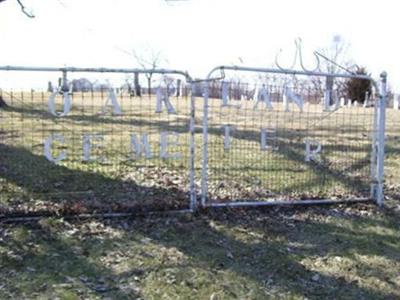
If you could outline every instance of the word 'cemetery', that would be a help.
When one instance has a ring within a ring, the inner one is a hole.
[[[135,133],[131,133],[129,146],[127,148],[131,154],[130,159],[139,159],[143,157],[150,160],[153,156],[148,134],[139,135]],[[177,159],[182,157],[182,153],[176,152],[171,154],[168,150],[169,147],[179,147],[180,134],[176,132],[161,132],[159,141],[160,151],[159,157],[163,159]],[[95,161],[101,158],[92,156],[93,150],[101,148],[101,143],[104,139],[104,136],[97,134],[84,134],[82,138],[82,152],[84,161]],[[60,134],[53,134],[45,139],[44,144],[44,154],[47,159],[52,162],[57,163],[67,158],[67,151],[63,151],[55,158],[52,151],[55,142],[63,144],[66,142],[64,136]],[[53,92],[48,99],[48,110],[54,117],[65,117],[71,112],[72,104],[71,95],[67,92],[63,92],[63,112],[57,112],[55,106],[55,99],[58,92]],[[171,94],[169,89],[158,87],[156,95],[156,113],[161,113],[164,105],[168,114],[176,114],[176,111],[169,99]],[[277,138],[275,129],[261,128],[260,133],[260,150],[280,151],[278,147],[272,147],[273,141]],[[108,96],[101,113],[110,112],[115,115],[122,115],[122,110],[114,90],[111,87],[108,91]],[[305,142],[305,161],[318,160],[322,149],[321,145],[318,141],[306,139]],[[286,111],[289,111],[289,103],[292,102],[303,112],[303,100],[301,96],[294,93],[288,88],[284,89],[283,102]],[[264,104],[266,109],[273,110],[273,106],[266,88],[263,86],[256,94],[256,102],[253,108],[257,110],[260,104]],[[230,149],[232,142],[232,132],[235,127],[228,125],[222,126],[223,134],[223,145],[225,152]],[[224,82],[222,85],[222,107],[230,106],[229,101],[228,85]],[[334,111],[338,109],[338,100],[332,105],[325,105],[325,111]],[[330,96],[326,92],[325,99]],[[324,100],[325,104],[330,102]]]

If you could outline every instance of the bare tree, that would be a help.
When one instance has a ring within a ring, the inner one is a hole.
[[[143,53],[139,54],[139,53],[133,49],[132,54],[136,61],[138,65],[144,69],[147,69],[151,71],[145,74],[147,81],[148,94],[150,97],[151,93],[151,85],[152,77],[154,73],[150,70],[154,70],[159,67],[161,63],[166,60],[162,57],[161,51],[157,51],[157,52],[152,49],[150,49],[147,53]]]
[[[25,6],[22,2],[21,0],[16,0],[19,5],[22,12],[24,14],[28,17],[30,18],[34,18],[35,16],[30,12],[28,12]],[[0,0],[0,3],[7,1],[5,0]]]
[[[151,85],[152,79],[154,72],[150,71],[155,69],[159,68],[162,63],[166,63],[167,61],[162,55],[161,51],[156,51],[149,47],[144,48],[140,53],[135,50],[126,50],[119,47],[114,47],[118,50],[122,52],[131,57],[133,57],[137,65],[146,70],[149,70],[149,72],[145,74],[147,81],[147,85],[148,95],[151,96]],[[135,86],[135,91],[140,90],[138,74],[135,74],[135,78],[134,82]]]
[[[328,73],[335,74],[340,72],[353,73],[352,69],[354,65],[348,56],[348,50],[350,45],[343,37],[339,35],[335,35],[332,39],[331,43],[326,47],[320,49],[315,53],[321,58],[320,63],[320,71]],[[340,97],[345,95],[345,80],[336,80],[332,77],[327,77],[324,82],[321,77],[313,77],[311,81],[315,89],[320,93],[324,93],[324,90],[327,89],[332,91],[335,88],[338,92]],[[333,104],[333,99],[330,99],[330,104]]]

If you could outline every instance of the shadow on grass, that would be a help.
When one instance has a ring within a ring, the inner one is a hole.
[[[132,284],[119,284],[119,277],[115,275],[112,269],[104,266],[98,261],[91,259],[85,249],[85,241],[80,242],[65,236],[65,232],[57,232],[57,226],[51,223],[45,226],[37,226],[21,225],[14,228],[13,235],[5,239],[2,249],[6,254],[2,257],[2,288],[0,292],[1,297],[12,299],[22,298],[31,299],[36,298],[45,299],[81,299],[83,293],[87,297],[112,297],[112,299],[135,299],[139,296],[137,288]]]
[[[177,224],[165,227],[158,224],[152,224],[148,228],[140,229],[141,234],[148,236],[161,245],[178,249],[190,257],[194,264],[208,270],[210,284],[215,280],[220,288],[231,298],[243,298],[250,289],[244,282],[256,282],[260,290],[255,299],[268,296],[268,291],[276,291],[278,297],[287,296],[306,297],[310,299],[336,299],[340,298],[367,299],[395,299],[400,295],[359,284],[346,278],[346,266],[336,275],[329,275],[304,264],[302,260],[306,258],[315,259],[316,257],[339,256],[353,261],[355,254],[384,256],[395,262],[399,259],[398,251],[399,247],[390,246],[383,251],[381,246],[395,242],[397,238],[356,230],[351,230],[346,227],[308,221],[288,222],[283,219],[263,216],[262,213],[237,214],[233,213],[227,216],[224,212],[216,212],[207,217],[185,225]],[[221,278],[220,272],[226,274],[232,272],[238,276],[235,282],[229,282],[229,278]],[[359,277],[368,277],[367,271]],[[386,275],[382,274],[381,280],[385,280]],[[289,214],[296,211],[288,210]],[[240,238],[241,232],[245,237]],[[297,243],[298,247],[291,245]]]
[[[304,139],[310,136],[307,130],[298,130],[282,128],[277,131],[279,151],[279,155],[292,164],[310,170],[314,178],[300,178],[302,172],[298,172],[282,186],[270,190],[275,194],[286,194],[292,191],[298,192],[310,189],[317,190],[326,185],[331,185],[336,181],[358,196],[369,194],[369,173],[365,171],[370,164],[369,155],[359,156],[367,151],[368,146],[360,143],[355,145],[355,141],[348,145],[343,144],[344,140],[340,139],[341,143],[323,145],[324,155],[328,156],[332,153],[343,152],[340,157],[351,158],[351,162],[345,166],[329,161],[312,162],[308,163],[304,162]],[[15,152],[12,147],[4,146],[6,152],[14,152],[15,156],[9,154],[5,164],[11,165],[8,169],[19,170],[20,174],[14,174],[9,179],[17,185],[34,193],[68,193],[72,191],[87,191],[102,203],[105,198],[116,202],[118,197],[125,197],[129,202],[139,195],[136,191],[138,187],[134,184],[130,186],[117,179],[111,179],[105,175],[94,173],[73,170],[63,167],[55,167],[42,157],[33,155],[23,163],[19,163],[17,156],[28,157],[30,153],[20,148]],[[102,124],[114,124],[156,127],[174,131],[179,133],[188,132],[188,124],[178,124],[163,120],[158,120],[107,118],[96,116],[72,116],[62,118],[73,122],[80,121]],[[31,109],[14,107],[9,107],[5,110],[36,118],[42,118],[58,121],[47,112],[35,108]],[[234,137],[242,141],[253,142],[260,142],[260,133],[253,130],[235,130]],[[208,133],[212,136],[222,137],[222,131],[220,127],[210,127]],[[327,138],[327,135],[315,133],[311,135],[314,139]],[[163,203],[161,195],[155,202]],[[260,166],[256,164],[255,168],[262,172]],[[157,195],[163,193],[163,187],[161,187]],[[245,150],[260,151],[255,149],[244,148]],[[3,172],[3,177],[11,176]],[[173,189],[183,190],[179,186]],[[169,188],[165,188],[165,192],[171,191]],[[210,165],[210,171],[214,166]],[[182,193],[180,190],[174,193]],[[179,201],[183,200],[179,196]]]
[[[188,193],[186,183],[186,174],[158,168],[147,168],[144,172],[150,172],[149,179],[146,186],[136,182],[134,177],[130,179],[128,171],[127,179],[113,178],[100,173],[72,169],[49,162],[44,156],[38,156],[23,148],[18,148],[0,144],[0,178],[4,182],[0,198],[9,211],[18,210],[18,206],[25,203],[34,207],[37,201],[41,210],[55,211],[60,210],[66,213],[73,213],[123,211],[139,211],[166,210],[182,208],[188,208]],[[180,178],[177,183],[163,184],[169,180],[175,180]],[[136,171],[133,165],[132,172]]]
[[[394,220],[382,221],[361,217],[350,219],[345,216],[333,216],[334,222],[323,222],[328,216],[332,217],[332,210],[323,208],[309,211],[310,219],[295,219],[304,213],[301,209],[232,211],[219,210],[190,220],[166,219],[144,219],[113,221],[107,220],[99,221],[106,229],[103,234],[82,232],[65,238],[66,233],[70,228],[57,229],[57,224],[50,224],[29,233],[27,240],[7,242],[24,259],[3,263],[2,274],[8,274],[14,270],[13,283],[18,286],[18,281],[29,285],[29,280],[37,280],[51,283],[64,283],[69,277],[85,286],[88,294],[109,296],[113,299],[133,299],[139,295],[133,293],[128,296],[122,292],[116,283],[121,282],[137,284],[144,292],[145,299],[157,298],[208,299],[214,292],[223,298],[241,299],[292,298],[325,299],[397,299],[400,291],[394,285],[389,289],[381,289],[369,282],[389,280],[384,266],[368,266],[366,261],[358,261],[358,256],[384,257],[394,264],[400,260],[398,236],[378,233],[380,228],[394,230],[399,223]],[[331,262],[339,258],[341,262],[334,262],[334,266],[327,264],[317,265],[321,260]],[[119,236],[109,233],[108,227],[121,232]],[[84,224],[75,229],[75,233],[91,225]],[[31,229],[29,225],[20,225],[16,228]],[[369,231],[371,226],[378,231]],[[41,293],[39,285],[36,292]],[[45,287],[43,293],[50,291]],[[96,284],[100,279],[100,287]]]

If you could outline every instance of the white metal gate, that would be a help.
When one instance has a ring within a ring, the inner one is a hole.
[[[279,68],[275,69],[256,68],[232,66],[218,66],[211,71],[206,80],[203,113],[203,159],[201,201],[203,207],[275,205],[280,204],[305,204],[328,203],[343,201],[365,201],[373,198],[380,206],[383,202],[383,176],[386,82],[386,73],[381,74],[382,84],[380,89],[369,76],[353,74],[334,74],[303,70],[299,71]],[[362,104],[342,98],[332,88],[317,92],[301,82],[301,77],[308,79],[315,77],[322,78],[324,82],[354,78],[371,81],[376,93]],[[243,87],[243,73],[251,73],[264,76],[264,80],[258,80]],[[271,83],[271,76],[279,75],[280,83],[276,83]],[[236,74],[234,78],[225,76],[228,72]],[[213,79],[214,74],[223,74],[219,78]],[[270,75],[269,80],[265,80],[266,75]]]

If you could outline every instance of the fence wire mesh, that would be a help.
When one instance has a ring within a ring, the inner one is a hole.
[[[66,110],[64,97],[61,93],[35,90],[1,90],[0,95],[5,103],[0,109],[0,203],[2,212],[22,212],[53,211],[71,213],[122,211],[134,211],[189,209],[189,148],[190,98],[186,89],[178,97],[176,88],[171,88],[165,84],[165,78],[160,77],[158,83],[153,83],[154,89],[151,95],[144,93],[140,97],[132,95],[123,88],[111,89],[105,87],[85,89],[66,93],[71,96],[71,110],[63,115],[59,115]],[[168,93],[169,111],[164,98],[160,102],[158,97],[165,97]],[[168,82],[173,82],[177,79],[169,77]],[[49,102],[53,94],[54,106]]]
[[[370,197],[371,179],[371,160],[372,138],[374,131],[374,100],[370,99],[368,106],[345,99],[337,99],[338,109],[334,111],[324,100],[324,91],[307,85],[294,85],[291,78],[290,83],[274,84],[267,81],[254,83],[223,81],[214,81],[209,84],[208,117],[208,190],[207,203],[220,203],[240,201],[280,200],[303,199],[349,199]],[[302,108],[289,98],[303,99]],[[285,96],[288,104],[284,101]]]

